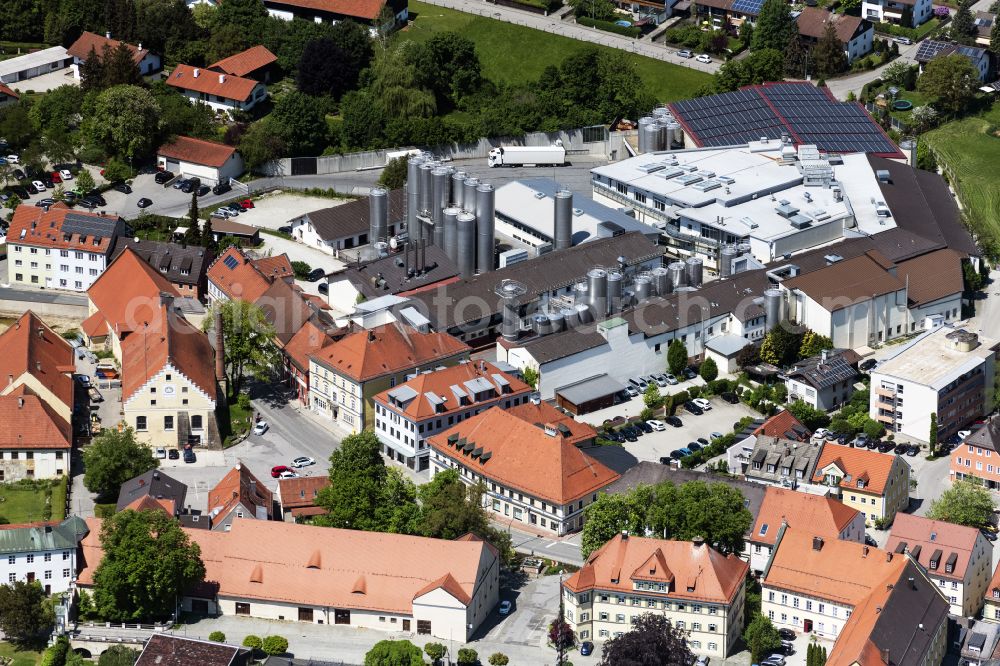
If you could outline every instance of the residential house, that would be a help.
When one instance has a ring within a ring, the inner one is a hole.
[[[202,184],[212,186],[238,178],[245,170],[242,157],[235,147],[218,142],[184,136],[177,136],[157,149],[157,168],[185,177],[198,177]]]
[[[807,47],[814,46],[824,37],[828,24],[832,23],[837,38],[842,45],[849,64],[873,51],[874,26],[871,22],[859,17],[836,13],[817,7],[805,6],[796,18],[798,34]]]
[[[88,525],[79,517],[71,516],[62,521],[0,525],[0,577],[5,585],[18,581],[37,582],[42,585],[46,594],[57,594],[70,590],[77,576],[77,555],[78,545],[88,534]]]
[[[938,587],[940,592],[950,603],[949,614],[963,618],[977,616],[982,606],[992,572],[993,546],[978,529],[900,512],[896,517],[884,549],[898,554],[906,553],[927,571],[927,575]]]
[[[498,604],[500,559],[496,548],[470,535],[451,541],[414,536],[360,531],[245,518],[232,520],[231,531],[185,530],[191,540],[200,546],[208,583],[188,591],[180,601],[183,611],[305,623],[349,626],[395,633],[403,632],[467,642]],[[92,533],[81,543],[85,564],[77,581],[82,588],[92,588],[94,572],[101,562],[100,519],[87,519]]]
[[[186,504],[187,486],[159,469],[154,469],[127,481],[121,485],[116,506],[118,512],[129,509],[138,511],[147,510],[161,510],[178,519],[184,527],[196,529],[210,529],[210,519],[199,510],[193,510]]]
[[[81,77],[80,67],[90,56],[92,52],[100,59],[104,59],[123,44],[129,50],[139,72],[143,76],[149,76],[162,70],[161,56],[143,48],[142,44],[134,45],[112,39],[110,31],[103,36],[85,30],[76,41],[67,49],[67,53],[74,58],[72,67],[74,76],[78,81]]]
[[[279,512],[282,519],[288,522],[294,522],[301,518],[306,519],[312,516],[325,514],[327,510],[317,505],[317,498],[320,491],[330,485],[329,476],[325,475],[278,479],[278,487],[275,498],[280,508]]]
[[[0,482],[11,482],[26,478],[43,479],[56,478],[68,473],[72,443],[71,421],[74,403],[74,354],[72,346],[29,310],[15,321],[0,337],[0,427]]]
[[[749,466],[751,457],[755,449],[758,435],[798,442],[806,442],[810,440],[811,432],[804,426],[787,410],[783,410],[766,420],[761,418],[756,419],[740,432],[735,433],[736,441],[727,451],[727,469],[736,474],[744,474]]]
[[[211,529],[217,531],[231,531],[234,519],[239,518],[262,520],[271,520],[274,508],[272,492],[252,474],[246,466],[239,462],[209,491],[208,502],[209,516],[212,522]]]
[[[735,0],[697,0],[690,3],[690,13],[692,17],[696,17],[698,24],[709,22],[714,28],[720,29],[727,24],[739,28],[745,21],[755,25],[763,2],[763,0],[755,0],[751,2],[739,3]]]
[[[269,83],[277,67],[277,57],[263,45],[258,45],[218,61],[208,66],[208,69],[234,76],[251,79],[264,83]]]
[[[406,23],[409,15],[407,0],[367,0],[363,2],[352,2],[348,0],[265,0],[264,4],[270,15],[284,20],[303,19],[310,21],[334,23],[344,20],[352,20],[369,26],[371,34],[386,33]]]
[[[0,83],[0,108],[8,104],[15,104],[19,99],[19,95],[13,89],[2,83]]]
[[[698,537],[691,542],[644,538],[624,533],[617,535],[590,555],[582,568],[568,577],[562,584],[566,621],[582,640],[604,640],[617,637],[631,630],[635,618],[645,613],[663,614],[676,627],[685,630],[688,647],[696,654],[723,660],[732,652],[742,633],[744,613],[744,591],[748,564],[732,554],[723,555]]]
[[[802,400],[814,408],[828,412],[838,408],[847,403],[854,391],[855,384],[861,377],[856,367],[861,357],[852,350],[835,349],[822,351],[820,355],[808,358],[798,362],[785,376],[785,383],[789,402]]]
[[[347,334],[347,329],[335,329],[327,325],[317,316],[306,321],[282,348],[283,361],[286,380],[295,392],[295,396],[302,406],[308,407],[310,394],[310,354],[321,353],[324,348],[333,343],[343,334]]]
[[[289,221],[293,238],[309,246],[336,257],[340,250],[359,248],[372,242],[368,235],[370,231],[370,202],[366,199],[358,199],[337,206],[311,211]],[[405,193],[403,189],[396,189],[388,193],[388,236],[392,238],[401,227],[405,211]]]
[[[252,79],[215,72],[184,64],[178,64],[166,79],[166,84],[181,92],[193,104],[204,104],[216,111],[231,113],[238,111],[248,111],[267,97],[266,85]]]
[[[231,218],[222,218],[212,217],[212,223],[211,234],[214,241],[219,244],[223,238],[230,238],[235,240],[240,247],[259,247],[261,244],[260,231],[258,227],[237,222]],[[186,227],[179,226],[175,231],[176,235],[181,236],[185,233]],[[199,224],[202,234],[206,233],[206,224],[203,220]]]
[[[915,28],[929,20],[932,16],[932,0],[862,0],[861,16],[867,20],[876,23],[884,22],[902,26],[908,28]]]
[[[889,525],[899,512],[906,509],[909,503],[910,466],[898,455],[865,449],[830,444],[824,447],[812,477],[814,483],[827,485],[834,489],[833,495],[846,505],[863,513],[868,526]]]
[[[810,483],[824,447],[823,440],[813,440],[802,442],[762,435],[758,435],[745,474],[747,480],[763,483],[778,485],[793,489],[801,485]]]
[[[214,259],[213,250],[197,246],[187,246],[183,244],[139,239],[120,236],[112,251],[112,261],[129,248],[156,270],[168,279],[179,296],[203,300],[207,291],[207,269]]]
[[[763,572],[769,562],[780,531],[783,526],[806,530],[815,535],[829,540],[839,539],[863,543],[865,539],[865,516],[860,512],[828,497],[800,492],[769,486],[746,543],[746,552],[752,571]]]
[[[464,483],[471,485],[482,482],[485,486],[484,506],[499,518],[561,536],[582,528],[584,507],[596,501],[600,491],[617,479],[619,475],[577,447],[571,440],[574,434],[564,423],[529,420],[509,411],[495,406],[427,439],[433,451],[430,459],[431,477],[448,469],[455,469]]]
[[[975,44],[989,48],[991,40],[992,25],[996,19],[996,15],[990,12],[976,11],[974,21],[976,29],[976,33]]]
[[[484,361],[473,361],[438,370],[425,371],[390,389],[375,396],[375,432],[383,446],[383,453],[392,459],[418,471],[428,470],[430,456],[429,437],[494,406],[506,409],[528,401],[533,389],[518,378],[502,372],[495,366]]]
[[[400,324],[388,324],[351,333],[335,344],[327,346],[310,356],[310,409],[353,433],[374,426],[374,396],[407,380],[409,375],[423,370],[452,365],[469,357],[469,346],[446,333],[425,332]]]
[[[992,409],[987,402],[993,388],[997,342],[965,328],[945,324],[927,331],[899,349],[895,354],[879,363],[870,373],[871,384],[869,416],[885,425],[888,430],[919,441],[928,441],[932,414],[936,415],[938,440],[946,440]]]
[[[238,299],[254,303],[266,292],[275,278],[291,282],[293,278],[292,268],[286,254],[256,260],[237,247],[228,247],[211,265],[207,273],[208,283],[208,293],[210,301]]]
[[[994,415],[983,425],[969,435],[953,449],[950,455],[950,475],[953,480],[975,479],[980,481],[991,490],[1000,489],[1000,417]],[[993,458],[993,453],[997,453],[997,459]]]
[[[939,40],[929,39],[922,42],[915,57],[922,73],[928,63],[935,58],[950,55],[961,55],[967,58],[977,72],[980,81],[985,82],[990,70],[990,57],[988,48],[977,46],[968,46]]]
[[[98,279],[110,262],[112,249],[118,236],[128,231],[124,220],[119,217],[70,209],[61,202],[48,208],[21,204],[15,209],[7,234],[8,272],[7,279],[10,284],[85,292]]]
[[[177,635],[171,635],[154,632],[146,642],[134,666],[188,666],[193,663],[202,666],[248,666],[252,663],[253,649],[213,641],[209,641]]]
[[[993,575],[988,585],[984,597],[983,620],[996,623],[1000,623],[1000,566],[998,566]]]

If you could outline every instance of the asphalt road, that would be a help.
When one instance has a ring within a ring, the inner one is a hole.
[[[4,284],[0,286],[0,298],[8,300],[30,303],[43,303],[82,306],[87,306],[87,296],[69,292],[61,292],[38,289],[17,289]],[[3,278],[7,276],[5,265],[0,274]]]
[[[850,92],[854,92],[856,96],[860,93],[863,86],[880,77],[883,71],[893,62],[902,61],[911,64],[915,63],[915,57],[919,44],[915,43],[910,45],[900,45],[900,57],[878,68],[852,75],[827,80],[826,86],[837,99],[846,100]],[[883,34],[878,37],[885,37]]]

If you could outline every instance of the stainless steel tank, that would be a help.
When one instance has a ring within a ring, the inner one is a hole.
[[[669,143],[668,147],[672,149],[684,148],[683,127],[678,122],[671,120],[666,126]]]
[[[577,315],[581,324],[589,324],[594,320],[590,309],[588,305],[583,303],[577,303],[573,309],[577,311]]]
[[[556,251],[569,248],[572,244],[573,193],[566,189],[560,189],[555,193],[554,210],[554,247]]]
[[[649,143],[649,136],[645,130],[649,126],[655,124],[655,118],[650,116],[645,116],[638,119],[638,151],[640,154],[650,152]]]
[[[495,193],[493,185],[486,183],[481,183],[476,189],[476,203],[475,210],[477,225],[476,267],[478,273],[492,272],[495,268]]]
[[[689,257],[685,262],[688,286],[693,287],[700,287],[703,282],[703,260],[698,257]]]
[[[573,288],[573,296],[575,304],[582,304],[589,305],[589,288],[586,280],[575,284]]]
[[[620,312],[623,306],[623,274],[617,270],[609,270],[607,273],[607,285],[608,307],[609,312]]]
[[[435,167],[429,162],[425,162],[420,165],[418,175],[419,182],[418,197],[418,214],[426,214],[431,210],[433,186],[432,181],[432,172]]]
[[[669,270],[664,266],[654,267],[650,273],[652,281],[653,289],[656,295],[663,296],[672,293],[672,287]]]
[[[421,164],[426,160],[420,155],[410,157],[407,163],[406,200],[407,204],[406,213],[406,218],[407,230],[412,233],[417,226],[416,219],[419,207],[419,172]]]
[[[452,190],[451,191],[450,203],[455,207],[460,209],[463,207],[464,195],[463,185],[466,178],[466,172],[462,171],[456,171],[451,177]]]
[[[566,328],[576,328],[580,323],[579,314],[575,307],[568,308],[564,308],[560,310]]]
[[[660,127],[655,122],[645,126],[640,130],[645,137],[645,144],[648,150],[645,152],[656,152],[662,150],[660,143]]]
[[[683,262],[678,261],[670,263],[667,268],[669,272],[671,286],[673,291],[676,291],[678,288],[687,286],[687,278],[686,267]]]
[[[731,277],[732,273],[732,265],[734,260],[739,256],[739,252],[736,246],[732,245],[725,245],[720,249],[719,270],[719,276],[723,279]]]
[[[534,315],[532,318],[532,328],[537,335],[542,336],[549,334],[551,331],[548,315],[540,313]]]
[[[783,311],[784,301],[782,290],[775,288],[770,288],[764,291],[764,302],[766,329],[770,330],[781,323],[784,315]]]
[[[374,187],[369,194],[369,215],[370,219],[369,234],[369,242],[373,243],[387,240],[388,226],[388,193],[387,189],[380,187]]]
[[[595,318],[602,318],[608,313],[608,273],[602,268],[592,268],[587,274],[588,289],[589,297],[588,302],[593,312]]]
[[[474,177],[467,177],[463,184],[463,202],[462,209],[470,213],[475,214],[476,208],[476,190],[479,184],[479,180]]]
[[[476,219],[474,214],[463,211],[457,215],[457,251],[456,262],[463,278],[472,278],[475,273],[475,237]]]
[[[443,248],[446,254],[452,262],[457,262],[457,248],[458,244],[457,221],[457,217],[461,213],[460,209],[453,207],[448,207],[443,212],[443,218],[444,230],[443,239],[444,243]]]
[[[549,327],[551,332],[555,333],[564,330],[565,324],[565,320],[561,310],[559,311],[553,311],[548,313]]]
[[[645,274],[636,277],[634,285],[634,293],[637,304],[647,301],[651,297],[653,288],[651,276]]]
[[[439,248],[443,248],[444,240],[443,211],[448,204],[450,182],[447,167],[437,167],[432,172],[432,192],[433,208],[431,218],[433,225],[431,237],[431,242]]]

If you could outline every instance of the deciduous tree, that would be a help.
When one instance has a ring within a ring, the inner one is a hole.
[[[968,109],[974,99],[979,83],[977,70],[965,56],[958,54],[935,57],[925,65],[923,74],[919,77],[917,85],[919,91],[935,98],[934,106],[943,113],[950,115],[958,115]]]
[[[801,345],[802,335],[791,330],[786,322],[782,322],[769,331],[765,336],[760,348],[760,357],[762,361],[781,367],[791,364],[798,359],[798,355]]]
[[[274,329],[268,320],[263,310],[257,305],[237,298],[216,303],[212,308],[221,310],[224,341],[224,364],[230,396],[239,395],[245,376],[251,376],[262,381],[270,376],[279,358],[278,352],[274,344]],[[204,326],[207,331],[214,326],[214,311],[205,319]]]
[[[798,354],[799,359],[804,359],[820,355],[823,350],[833,350],[833,343],[831,338],[815,332],[811,330],[807,330],[803,335]]]
[[[759,17],[753,32],[751,50],[775,49],[783,54],[791,39],[796,35],[797,29],[791,17],[789,5],[782,0],[765,0],[761,7]]]
[[[300,91],[312,95],[328,95],[338,99],[346,92],[357,87],[360,74],[371,62],[373,55],[372,45],[366,28],[352,21],[339,21],[331,30],[328,36],[311,40],[305,44],[298,65],[296,82]]]
[[[96,436],[83,453],[85,473],[84,484],[87,489],[97,494],[99,499],[107,501],[117,496],[121,486],[124,482],[159,466],[159,462],[154,456],[151,448],[135,441],[133,428],[127,427],[120,432],[114,428],[106,428]]]
[[[379,184],[391,190],[402,188],[406,182],[408,172],[407,167],[409,156],[402,156],[404,157],[394,158],[388,162],[379,177]]]
[[[325,148],[328,129],[326,122],[324,103],[318,99],[297,91],[290,91],[281,96],[275,104],[271,118],[291,156],[317,155]]]
[[[604,646],[600,666],[673,666],[693,663],[694,657],[687,643],[687,635],[685,630],[674,626],[666,616],[656,613],[643,613],[633,620],[630,630],[607,641]]]
[[[675,375],[681,374],[687,365],[688,361],[688,352],[684,343],[676,337],[668,346],[667,354],[668,368],[671,373]]]
[[[37,638],[54,624],[54,616],[51,609],[45,602],[45,593],[39,581],[26,582],[24,579],[0,586],[0,628],[7,639],[19,643],[27,643]]]
[[[927,516],[932,519],[963,525],[980,528],[991,523],[995,505],[990,492],[981,483],[970,480],[961,480],[956,482],[937,499],[932,501]]]
[[[99,94],[94,105],[93,114],[85,120],[86,132],[88,136],[111,154],[129,159],[147,154],[158,137],[160,107],[147,89],[129,85],[110,87]]]
[[[79,188],[83,189],[85,193],[95,188],[96,184],[92,175],[88,169],[82,167],[76,175],[76,184]]]
[[[759,663],[766,653],[781,647],[781,639],[777,629],[769,618],[761,614],[756,614],[744,632],[744,638],[751,652],[751,660],[755,663]]]
[[[823,411],[815,408],[802,400],[797,400],[786,406],[786,409],[798,420],[810,430],[815,430],[820,427],[826,427],[830,422],[830,417]]]
[[[140,654],[139,650],[119,645],[112,645],[109,649],[102,653],[98,661],[98,666],[134,666]]]
[[[420,648],[407,640],[382,640],[375,644],[365,655],[364,666],[424,666]]]

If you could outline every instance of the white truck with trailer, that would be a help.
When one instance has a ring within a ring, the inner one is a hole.
[[[560,141],[551,146],[501,146],[493,149],[488,153],[488,167],[511,166],[563,166],[566,162],[566,152]]]

